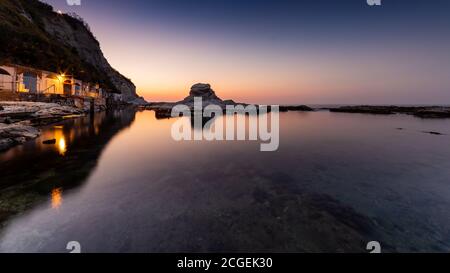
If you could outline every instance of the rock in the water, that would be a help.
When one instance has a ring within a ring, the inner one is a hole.
[[[13,125],[0,124],[0,150],[4,150],[18,144],[21,144],[28,140],[33,139],[40,135],[40,131],[36,128],[31,126],[20,124],[11,124]]]
[[[19,124],[14,124],[12,125],[8,125],[0,127],[0,137],[3,138],[11,138],[22,137],[22,136],[28,139],[36,138],[39,134],[39,130],[37,128],[30,126]]]
[[[405,114],[412,115],[423,118],[450,118],[450,107],[428,106],[374,106],[364,105],[362,106],[344,106],[336,108],[330,108],[329,110],[332,112],[356,113],[373,114]]]
[[[285,106],[280,105],[279,107],[279,111],[281,112],[294,111],[313,111],[315,110],[305,105],[283,105]]]
[[[56,143],[56,139],[50,139],[49,140],[45,140],[44,139],[43,144],[55,144]]]
[[[210,84],[198,83],[192,86],[190,90],[190,96],[201,96],[205,94],[214,93],[214,92],[211,88]]]
[[[440,132],[432,131],[431,131],[423,131],[423,133],[425,133],[435,135],[445,135],[441,133]]]
[[[43,119],[51,117],[56,118],[61,118],[65,116],[78,115],[82,114],[84,111],[81,109],[70,106],[61,105],[54,103],[33,102],[23,101],[17,102],[2,102],[4,109],[0,114],[0,118],[3,118],[5,123],[12,122],[10,123],[26,120]]]
[[[200,97],[202,100],[202,106],[205,107],[212,104],[217,105],[224,109],[227,104],[234,104],[234,102],[230,100],[224,101],[216,95],[214,90],[211,88],[210,84],[201,83],[197,83],[192,86],[189,93],[189,96],[183,100],[174,104],[182,104],[186,105],[191,108],[194,106],[194,99]]]
[[[23,143],[40,135],[40,131],[32,126],[41,126],[60,121],[67,118],[77,117],[84,113],[85,110],[71,106],[63,105],[56,103],[37,102],[25,101],[2,101],[1,104],[3,109],[0,113],[0,137],[1,143],[0,148],[3,150],[18,144]],[[51,140],[49,144],[53,143]]]
[[[194,97],[202,97],[203,100],[215,100],[222,101],[221,99],[216,96],[215,92],[211,88],[210,84],[198,83],[192,86],[189,93],[189,96],[184,99],[185,101],[189,101],[193,100]]]
[[[4,110],[3,106],[0,105],[0,111],[3,111]]]
[[[341,106],[343,107],[329,109],[329,111],[333,112],[352,113],[371,114],[384,115],[388,115],[395,114],[395,113],[391,107],[377,106]]]
[[[1,139],[0,137],[0,151],[5,150],[9,148],[14,145],[14,141],[13,140],[8,138],[4,139]]]
[[[167,103],[163,102],[151,103],[146,106],[146,109],[153,110],[157,112],[157,117],[164,118],[170,117],[172,107],[178,104],[182,104],[187,106],[192,109],[194,105],[195,98],[202,98],[202,106],[203,108],[209,105],[216,105],[225,110],[227,105],[236,105],[249,106],[249,104],[243,103],[237,103],[232,100],[223,100],[217,96],[214,90],[212,89],[210,84],[202,83],[197,83],[192,86],[189,93],[189,96],[181,101],[174,103]],[[289,106],[280,106],[279,109],[281,111],[314,111],[313,109],[307,106],[303,105],[293,105]],[[268,109],[270,112],[270,107]]]
[[[425,109],[419,110],[414,113],[415,116],[422,118],[450,118],[450,108],[446,107],[437,107],[435,108]]]

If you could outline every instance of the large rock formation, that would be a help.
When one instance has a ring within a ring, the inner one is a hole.
[[[171,110],[175,105],[180,104],[186,105],[192,109],[194,106],[194,98],[202,98],[202,108],[212,104],[220,106],[222,109],[226,109],[226,105],[237,105],[237,104],[245,106],[250,105],[246,103],[237,103],[232,100],[223,100],[216,95],[215,91],[211,88],[210,84],[201,83],[197,83],[192,86],[190,90],[189,95],[181,101],[174,103],[161,102],[157,103],[153,103],[149,104],[146,108],[150,110],[155,110],[157,113],[157,117],[161,117],[165,118],[170,116]],[[280,112],[295,111],[314,111],[314,109],[304,105],[286,105],[278,107]],[[269,106],[269,112],[271,109]]]
[[[79,17],[74,14],[59,14],[53,11],[52,7],[37,0],[1,0],[0,5],[0,47],[0,63],[13,63],[50,71],[69,73],[82,80],[90,82],[98,82],[112,92],[121,94],[124,101],[131,102],[144,102],[137,96],[135,85],[128,79],[112,68],[101,51],[99,43],[90,30],[88,25]]]
[[[198,83],[192,86],[189,93],[189,96],[184,99],[186,100],[195,97],[201,97],[207,100],[222,100],[218,98],[215,93],[211,88],[210,84]]]
[[[192,86],[190,90],[189,95],[183,100],[176,103],[179,104],[184,104],[193,107],[194,99],[195,97],[199,98],[200,96],[202,99],[202,105],[205,106],[212,104],[218,105],[224,107],[228,104],[236,104],[231,100],[227,100],[225,101],[221,99],[216,95],[214,90],[211,88],[210,84],[201,83],[197,83]]]
[[[150,110],[156,110],[160,114],[164,116],[170,115],[170,112],[173,107],[178,104],[182,104],[192,108],[194,107],[194,98],[202,97],[202,107],[212,104],[214,104],[224,108],[228,105],[235,105],[236,103],[232,100],[223,100],[216,95],[214,90],[211,88],[210,84],[201,83],[197,83],[192,86],[190,90],[189,95],[182,100],[174,103],[165,102],[161,102],[151,103],[146,108]]]

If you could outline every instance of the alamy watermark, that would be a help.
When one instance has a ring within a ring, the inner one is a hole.
[[[70,253],[81,253],[81,244],[77,241],[72,241],[68,242],[66,246],[66,250],[70,250],[69,254]]]
[[[80,6],[81,4],[81,0],[66,0],[67,5],[72,6],[77,5],[75,6]]]
[[[366,250],[370,251],[370,253],[381,253],[381,244],[377,241],[371,241],[367,243]]]
[[[382,0],[366,0],[367,4],[371,6],[381,6],[382,2]]]
[[[240,141],[244,140],[255,141],[259,139],[261,141],[260,148],[261,151],[276,151],[279,146],[279,105],[273,105],[269,106],[263,105],[226,105],[224,110],[223,106],[212,104],[203,107],[202,97],[194,97],[193,109],[187,105],[179,104],[173,107],[171,113],[171,117],[188,117],[188,119],[184,118],[178,120],[173,123],[171,133],[173,139],[177,141],[185,140],[192,141],[197,141],[204,140],[211,141],[215,140],[220,141]]]
[[[368,253],[371,253],[378,254],[382,252],[381,249],[381,244],[377,241],[369,241],[366,246],[366,250],[371,251]],[[68,253],[81,253],[81,244],[77,241],[69,241],[66,246],[66,250],[67,250],[71,251]]]

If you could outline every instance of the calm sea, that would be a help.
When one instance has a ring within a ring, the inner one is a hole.
[[[0,154],[0,252],[68,252],[65,247],[70,240],[80,242],[82,252],[223,252],[366,252],[367,241],[378,241],[385,252],[450,252],[450,119],[426,120],[404,115],[389,116],[320,112],[289,112],[280,114],[280,148],[275,152],[259,152],[259,141],[187,141],[175,142],[171,136],[171,126],[175,119],[156,119],[154,112],[124,110],[73,120],[45,128],[40,138]],[[55,138],[57,143],[45,146],[41,141]],[[443,135],[431,135],[426,131],[437,131]]]

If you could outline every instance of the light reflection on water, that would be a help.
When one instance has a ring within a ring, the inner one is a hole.
[[[64,138],[60,138],[58,142],[58,145],[59,153],[64,156],[66,151],[66,143]]]
[[[28,162],[46,152],[56,153],[57,160],[49,162],[50,156],[41,158],[40,165],[48,169],[63,160],[53,172],[44,172],[40,169],[32,169],[32,173],[54,182],[55,175],[64,181],[69,180],[78,186],[66,190],[64,185],[50,187],[52,206],[36,204],[21,216],[13,217],[0,236],[0,251],[64,251],[67,241],[78,240],[86,251],[126,252],[209,251],[280,251],[285,252],[364,251],[367,241],[378,240],[385,251],[450,251],[450,186],[450,138],[450,120],[423,120],[408,116],[379,116],[322,112],[308,113],[289,112],[280,114],[280,149],[272,153],[260,153],[258,141],[176,142],[170,136],[172,119],[156,119],[153,111],[138,112],[130,128],[121,130],[111,139],[96,142],[108,127],[93,126],[91,121],[76,120],[72,126],[51,129],[44,138],[56,138],[58,129],[66,143],[65,157],[59,155],[59,145],[43,145],[39,142],[26,149],[21,147],[0,156],[0,165],[10,160],[9,167],[15,166],[13,158],[27,157],[29,161],[17,161],[16,165],[34,166]],[[64,206],[58,205],[57,215],[53,207],[53,199],[57,205],[64,188]],[[437,131],[449,135],[437,136],[423,133],[423,131]],[[87,168],[87,175],[76,176],[78,170]],[[95,155],[85,153],[97,149]],[[48,203],[48,191],[45,197]]]
[[[52,190],[51,195],[51,206],[53,209],[57,209],[61,206],[63,201],[62,194],[62,188],[56,188]]]

